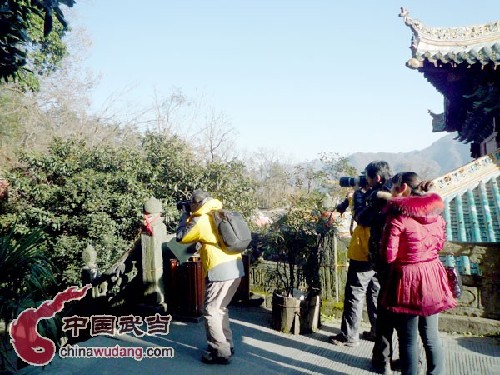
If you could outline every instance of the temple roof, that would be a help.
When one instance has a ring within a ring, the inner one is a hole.
[[[496,68],[500,63],[500,21],[472,26],[443,28],[439,27],[428,27],[421,22],[410,17],[409,13],[406,9],[402,8],[400,15],[403,19],[406,25],[410,27],[413,33],[412,44],[412,58],[407,62],[407,66],[415,69],[423,66],[423,61],[430,61],[435,67],[440,63],[463,64],[470,65],[479,64],[484,66],[491,63]]]
[[[401,8],[400,16],[413,33],[411,45],[412,57],[406,64],[409,68],[418,70],[444,97],[444,113],[436,114],[431,112],[433,131],[458,132],[457,140],[467,143],[479,144],[494,132],[494,118],[500,123],[500,68],[496,69],[500,64],[500,21],[474,26],[441,28],[437,27],[428,27],[421,22],[410,17],[407,9]]]

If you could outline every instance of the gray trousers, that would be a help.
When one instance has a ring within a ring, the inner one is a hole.
[[[241,278],[224,281],[207,281],[206,285],[204,307],[203,315],[205,324],[208,346],[209,351],[220,357],[227,358],[231,356],[231,348],[233,347],[232,332],[229,326],[229,319],[227,306],[231,301],[240,283]]]
[[[341,332],[348,341],[359,341],[359,336],[358,331],[362,316],[363,307],[365,298],[367,302],[367,311],[369,320],[371,324],[371,332],[375,333],[376,329],[377,311],[377,300],[380,288],[375,272],[369,262],[350,260],[347,275],[347,280],[345,290],[344,306],[341,327]]]

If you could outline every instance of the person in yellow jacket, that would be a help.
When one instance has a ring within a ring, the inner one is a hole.
[[[367,340],[373,341],[375,337],[377,313],[377,299],[380,287],[377,277],[369,258],[369,246],[370,228],[357,223],[351,234],[352,236],[348,249],[349,264],[345,289],[344,307],[341,325],[341,332],[337,335],[330,338],[332,344],[354,347],[359,345],[359,325],[362,319],[362,312],[365,297],[367,302],[367,311],[371,326],[371,330],[363,332],[362,337]],[[370,188],[367,184],[364,186],[359,186],[353,194],[351,203],[353,220],[357,222],[359,213],[366,205],[365,197]]]
[[[208,192],[201,190],[195,190],[192,195],[190,206],[190,214],[184,207],[176,232],[177,241],[183,243],[198,243],[198,251],[200,255],[205,278],[205,293],[203,315],[205,324],[208,347],[202,358],[203,362],[209,364],[229,364],[234,351],[233,346],[232,332],[229,326],[228,305],[232,299],[244,274],[244,271],[241,254],[226,250],[215,226],[212,212],[222,208],[222,204],[219,200],[212,198]]]

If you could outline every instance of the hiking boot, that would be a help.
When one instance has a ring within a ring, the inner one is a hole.
[[[206,352],[202,355],[201,361],[206,364],[221,364],[226,365],[230,363],[231,363],[231,358],[222,357],[216,356],[214,353]]]
[[[208,345],[206,351],[213,354],[214,352],[216,355],[216,350],[213,348],[209,346]],[[235,353],[234,347],[230,347],[231,355],[232,357]]]
[[[374,333],[370,331],[363,331],[361,335],[362,339],[366,340],[367,341],[375,342],[376,337],[375,333]]]
[[[391,367],[391,363],[389,362],[382,363],[380,362],[373,362],[372,360],[372,371],[376,372],[380,374],[388,375],[392,375],[393,373],[393,371]]]
[[[350,340],[347,338],[342,334],[337,334],[339,335],[329,337],[329,342],[335,345],[339,346],[356,347],[360,344],[358,340]]]

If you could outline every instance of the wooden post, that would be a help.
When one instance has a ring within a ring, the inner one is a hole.
[[[233,298],[231,301],[236,302],[240,301],[244,303],[248,303],[250,298],[250,256],[247,254],[243,254],[242,259],[244,270],[245,275],[241,279],[241,281]]]
[[[275,291],[273,294],[272,309],[272,328],[278,331],[289,333],[293,330],[294,334],[298,334],[300,331],[300,319],[298,319],[300,312],[300,301],[294,297],[288,297],[279,294]]]
[[[301,301],[300,324],[300,333],[309,333],[316,332],[319,324],[320,316],[320,309],[321,303],[320,296],[309,296],[305,300]]]

